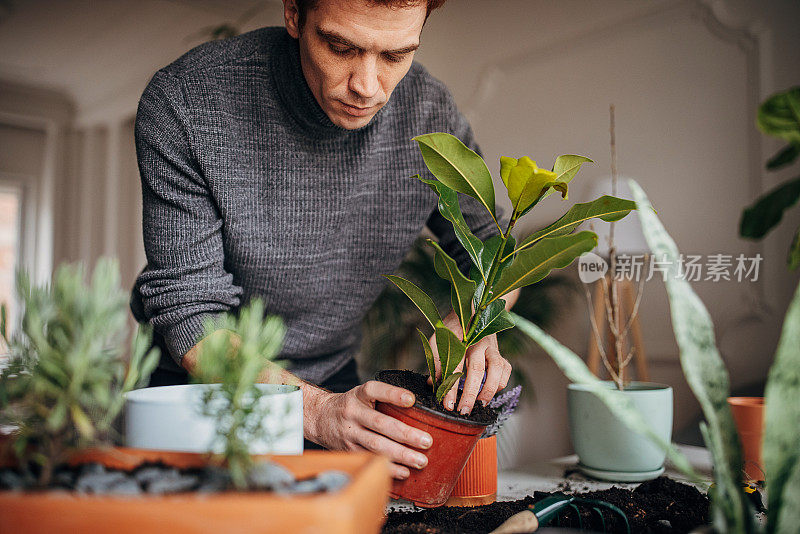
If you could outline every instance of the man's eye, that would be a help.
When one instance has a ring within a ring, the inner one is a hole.
[[[329,47],[332,52],[338,55],[344,56],[348,55],[352,52],[352,48],[346,48],[335,46],[331,44]]]
[[[385,59],[390,62],[396,63],[401,62],[405,59],[405,55],[393,54],[384,54]]]

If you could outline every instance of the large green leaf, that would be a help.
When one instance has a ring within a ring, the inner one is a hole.
[[[800,462],[800,286],[799,284],[785,317],[781,336],[765,389],[765,429],[762,450],[767,486],[769,517],[769,529],[772,533],[780,522],[783,506],[787,506],[783,500],[786,484],[792,472]]]
[[[576,204],[554,223],[526,237],[519,246],[518,250],[525,249],[541,239],[569,234],[582,223],[593,218],[598,218],[607,222],[617,221],[623,218],[632,210],[637,209],[634,201],[622,199],[608,195],[604,195],[594,201]]]
[[[460,372],[451,375],[444,379],[437,389],[436,392],[436,398],[440,403],[442,400],[447,393],[453,386],[464,374]]]
[[[456,368],[463,359],[466,351],[466,347],[457,336],[440,321],[436,326],[435,330],[437,347],[440,363],[442,381],[453,374]]]
[[[426,362],[429,373],[429,375],[433,381],[436,376],[435,369],[435,365],[433,353],[428,339],[418,328],[417,330],[421,339],[424,350]]]
[[[514,323],[510,315],[505,309],[505,301],[502,299],[497,299],[487,306],[483,311],[476,319],[476,324],[475,329],[468,343],[469,345],[473,345],[482,339],[482,338],[513,327]]]
[[[742,462],[741,451],[731,411],[727,401],[729,394],[729,376],[716,346],[713,323],[707,310],[688,282],[679,275],[679,253],[676,245],[662,225],[645,194],[635,181],[629,180],[629,185],[636,201],[644,235],[655,257],[664,261],[668,270],[665,282],[669,299],[674,333],[680,352],[680,359],[684,374],[703,411],[708,427],[707,445],[714,461],[715,493],[717,497],[713,504],[725,513],[718,517],[725,520],[723,525],[715,525],[718,530],[726,532],[750,532],[752,528],[752,519],[746,499],[740,485]]]
[[[759,108],[757,118],[757,126],[766,134],[775,136],[795,145],[800,145],[800,87],[795,87],[787,91],[775,94],[766,100]]]
[[[574,178],[583,163],[593,163],[593,160],[587,157],[578,155],[562,155],[557,157],[553,167],[553,172],[556,173],[556,181],[567,184]],[[549,196],[556,189],[551,189],[544,194],[542,198]]]
[[[622,392],[608,388],[606,384],[594,375],[579,356],[553,338],[533,323],[515,314],[510,314],[518,329],[530,337],[548,353],[564,374],[572,383],[585,385],[589,391],[597,396],[617,418],[632,430],[646,436],[667,452],[668,457],[677,468],[688,477],[694,480],[700,480],[699,476],[692,468],[687,458],[655,432],[628,398]]]
[[[479,255],[483,244],[471,231],[464,219],[458,200],[456,192],[438,180],[431,180],[420,178],[420,175],[415,175],[418,179],[433,189],[439,197],[438,208],[443,217],[452,223],[456,237],[467,252],[475,265],[482,271],[480,271],[485,277],[485,272]]]
[[[512,263],[503,273],[498,282],[494,287],[492,301],[513,290],[537,282],[545,277],[553,269],[566,267],[576,258],[594,248],[597,244],[597,236],[592,232],[585,231],[575,234],[543,239],[526,249],[517,253]]]
[[[401,277],[394,275],[382,275],[396,285],[399,289],[405,293],[423,314],[434,329],[437,323],[441,322],[441,318],[437,309],[432,299],[423,291],[413,283]]]
[[[772,157],[767,163],[765,167],[769,170],[776,170],[794,162],[800,154],[800,144],[789,144]]]
[[[494,188],[491,175],[483,159],[476,153],[467,147],[456,137],[447,133],[429,133],[412,138],[418,143],[427,167],[436,178],[455,191],[469,195],[477,199],[489,212],[493,219],[495,218],[495,205]]]
[[[751,206],[743,211],[740,226],[740,235],[747,238],[760,239],[780,222],[785,210],[794,205],[800,198],[800,177],[799,177],[782,184],[761,197]]]
[[[508,191],[508,196],[512,206],[512,215],[523,214],[533,207],[550,187],[557,187],[562,193],[562,197],[567,195],[567,184],[556,181],[556,173],[538,167],[535,161],[526,156],[518,159],[502,156],[501,161],[501,177]]]
[[[475,282],[462,274],[456,263],[435,241],[428,240],[428,243],[435,248],[434,266],[437,273],[441,278],[450,282],[451,286],[451,306],[456,312],[460,320],[463,331],[466,332],[469,321],[471,317],[471,302],[476,286]]]

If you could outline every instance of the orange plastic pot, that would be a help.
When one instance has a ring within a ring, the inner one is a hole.
[[[324,470],[338,469],[351,475],[351,483],[339,492],[300,496],[283,496],[266,492],[229,492],[214,494],[185,493],[162,496],[107,496],[79,495],[64,491],[22,492],[0,492],[0,533],[29,533],[78,532],[125,534],[148,532],[169,532],[173,534],[205,533],[209,534],[315,532],[348,534],[356,532],[378,533],[383,522],[390,478],[388,460],[369,453],[354,453],[310,451],[300,456],[258,456],[286,466],[297,478],[310,477]],[[208,456],[197,453],[182,453],[135,449],[119,448],[87,452],[75,457],[71,464],[98,462],[110,468],[130,470],[145,462],[161,462],[179,468],[201,467],[207,463]]]
[[[450,496],[445,504],[449,506],[478,506],[492,503],[496,501],[497,491],[497,446],[496,435],[479,439],[456,483]]]
[[[421,507],[430,508],[443,505],[451,494],[456,482],[479,438],[487,425],[468,421],[457,417],[441,413],[417,404],[409,408],[402,408],[377,401],[376,409],[409,425],[429,433],[434,441],[428,450],[416,449],[428,457],[428,465],[422,469],[410,468],[410,476],[404,480],[394,480],[390,492],[391,497],[406,499]]]
[[[742,446],[744,468],[747,479],[759,481],[764,480],[763,461],[761,455],[761,447],[763,438],[764,420],[764,397],[729,397],[728,401]]]

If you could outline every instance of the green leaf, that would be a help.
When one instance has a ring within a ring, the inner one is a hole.
[[[800,154],[800,144],[789,144],[776,154],[767,162],[766,167],[769,170],[776,170],[794,162]]]
[[[456,312],[460,320],[463,331],[467,332],[467,325],[471,317],[471,302],[476,286],[475,282],[464,276],[458,268],[456,262],[441,248],[437,242],[428,239],[428,243],[435,248],[434,266],[437,273],[441,278],[450,282],[451,286],[451,306]]]
[[[428,338],[417,328],[424,350],[426,362],[430,377],[434,382],[436,377],[435,368],[434,356]]]
[[[464,219],[458,200],[456,192],[441,182],[434,180],[423,179],[416,175],[418,179],[433,189],[439,197],[438,208],[443,217],[452,223],[456,237],[467,252],[475,265],[481,269],[481,273],[485,275],[486,271],[483,269],[479,255],[482,244],[480,240],[473,234]]]
[[[427,167],[436,178],[452,189],[476,198],[487,210],[495,221],[495,205],[494,188],[491,175],[483,159],[476,153],[467,147],[456,137],[447,133],[429,133],[412,138],[418,143]]]
[[[777,93],[766,100],[759,108],[757,116],[757,125],[765,134],[780,138],[794,145],[800,144],[800,87],[795,87],[784,92]]]
[[[572,383],[585,385],[589,391],[597,396],[617,418],[632,430],[649,438],[656,444],[667,452],[668,457],[677,468],[688,477],[694,480],[700,480],[699,476],[692,468],[687,458],[682,454],[671,444],[663,440],[651,427],[643,416],[623,393],[616,390],[611,389],[591,372],[580,357],[546,333],[533,323],[515,314],[510,314],[518,329],[530,337],[548,353],[564,374]]]
[[[800,226],[794,236],[792,243],[790,247],[788,258],[788,265],[790,269],[794,270],[800,267]]]
[[[679,275],[679,253],[677,247],[659,220],[644,192],[634,180],[628,180],[629,185],[637,204],[644,235],[655,257],[664,261],[669,271],[665,277],[674,333],[680,352],[680,361],[686,378],[703,411],[708,427],[708,446],[713,455],[716,490],[719,497],[715,505],[722,506],[722,501],[730,512],[725,519],[724,532],[748,532],[752,519],[747,512],[747,502],[740,484],[742,461],[740,446],[730,408],[726,400],[730,394],[728,373],[716,347],[713,323],[707,310],[688,282]]]
[[[511,264],[503,273],[493,291],[492,301],[513,290],[537,282],[545,277],[553,269],[566,267],[576,258],[594,248],[597,244],[597,236],[592,232],[585,231],[575,234],[543,239],[526,249],[517,253],[515,258]]]
[[[518,159],[502,156],[501,161],[501,177],[507,188],[512,207],[512,216],[523,213],[535,205],[547,190],[552,186],[559,186],[562,190],[562,196],[567,194],[566,184],[559,184],[556,180],[556,173],[538,167],[535,161],[526,156]]]
[[[800,462],[800,383],[800,285],[798,285],[785,317],[781,336],[765,389],[765,424],[762,453],[766,475],[770,530],[779,524],[784,504],[783,498],[787,482],[793,470],[797,469]]]
[[[607,222],[617,221],[623,218],[636,208],[635,201],[605,195],[591,202],[575,204],[560,218],[552,224],[528,236],[522,241],[517,250],[522,250],[530,246],[534,243],[544,238],[553,237],[569,234],[582,223],[593,218],[598,218]]]
[[[781,508],[782,512],[775,522],[778,525],[770,527],[773,523],[771,519],[772,515],[768,517],[768,528],[775,528],[774,532],[778,534],[796,534],[798,525],[800,525],[800,463],[796,463],[788,479],[782,495],[783,500],[783,504]]]
[[[396,285],[399,289],[405,293],[423,314],[434,329],[437,323],[442,321],[437,309],[432,299],[423,291],[411,282],[398,276],[392,275],[382,275]]]
[[[552,170],[556,173],[556,181],[568,183],[573,179],[584,163],[593,163],[593,160],[587,157],[578,155],[562,155],[557,157]],[[543,199],[552,194],[553,190],[550,190],[543,195]]]
[[[441,403],[444,397],[447,393],[461,377],[464,373],[459,372],[451,375],[446,378],[439,386],[436,391],[436,399]]]
[[[497,299],[489,304],[477,318],[475,330],[467,345],[472,345],[478,342],[482,338],[513,327],[514,323],[510,315],[505,309],[505,301],[502,299]]]
[[[744,210],[740,224],[740,235],[745,238],[760,239],[779,223],[782,218],[784,211],[794,205],[800,198],[800,176],[779,186],[762,196],[752,205]]]
[[[83,438],[87,440],[93,440],[95,433],[94,426],[89,418],[79,405],[73,404],[70,408],[71,417],[76,429]]]
[[[440,361],[441,379],[445,380],[454,372],[456,368],[463,359],[466,351],[466,347],[456,335],[439,321],[435,329],[436,339],[436,343]]]
[[[496,256],[500,255],[500,259],[505,254],[505,259],[498,266],[494,279],[499,280],[503,272],[512,262],[512,254],[516,241],[512,235],[508,235],[507,241],[503,251],[498,251],[503,241],[502,236],[492,236],[483,243],[479,256],[481,263],[487,275]],[[482,276],[478,276],[475,272],[471,271],[471,278],[477,284],[473,298],[473,307],[477,309],[483,296],[483,292],[485,288],[485,282]]]

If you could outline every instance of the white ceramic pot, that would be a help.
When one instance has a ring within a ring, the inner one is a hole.
[[[212,447],[216,430],[214,419],[201,413],[202,392],[208,388],[220,387],[216,384],[191,384],[148,388],[131,391],[126,396],[124,419],[125,444],[130,447],[182,452],[221,452],[221,444]],[[297,386],[266,384],[256,384],[262,393],[259,402],[270,404],[269,414],[264,419],[263,424],[270,437],[253,443],[250,447],[250,454],[303,454],[303,413],[302,392]]]
[[[568,389],[568,402],[570,431],[573,445],[579,457],[579,468],[586,474],[597,479],[624,482],[634,482],[652,479],[663,473],[666,452],[647,437],[631,430],[614,415],[599,398],[581,384],[569,384]],[[671,440],[673,412],[673,401],[672,388],[662,384],[634,382],[627,386],[623,393],[651,426],[652,430],[666,442]],[[611,389],[615,387],[612,382],[606,382],[605,386]]]

